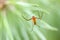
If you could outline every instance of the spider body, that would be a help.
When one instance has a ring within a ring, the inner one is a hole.
[[[37,22],[37,19],[41,19],[40,15],[38,13],[39,18],[38,18],[34,16],[31,17],[33,18],[28,19],[23,16],[22,17],[27,21],[28,21],[32,20],[33,24],[39,26],[36,22]],[[33,31],[33,26],[32,29]]]
[[[34,16],[32,16],[32,20],[34,24],[35,26],[36,24],[36,17]]]
[[[27,19],[23,16],[24,19],[28,21],[31,20],[32,20],[33,24],[36,25],[36,19],[41,19],[34,16],[31,17],[33,18]]]

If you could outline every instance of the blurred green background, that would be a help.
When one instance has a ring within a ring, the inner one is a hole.
[[[6,8],[6,10],[5,8],[6,14],[4,11],[0,11],[0,40],[60,40],[60,0],[7,0],[12,2],[10,3],[12,4],[8,3]],[[22,16],[22,15],[26,18],[28,19],[31,18],[32,15],[36,15],[34,16],[39,17],[38,14],[39,13],[40,14],[39,10],[42,9],[42,12],[47,13],[45,12],[49,13],[44,15],[43,16],[42,20],[47,23],[46,25],[47,27],[47,24],[51,25],[51,27],[54,27],[58,29],[58,31],[55,31],[51,29],[48,29],[49,27],[45,29],[44,27],[46,26],[44,24],[42,29],[41,27],[40,25],[42,25],[40,21],[41,20],[37,20],[37,23],[40,27],[36,26],[35,27],[32,23],[32,21],[26,21]],[[20,4],[16,3],[18,2],[22,2]],[[33,26],[33,32],[32,30],[31,26],[32,28]]]

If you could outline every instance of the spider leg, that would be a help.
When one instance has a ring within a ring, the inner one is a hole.
[[[41,19],[37,17],[36,17],[36,19]]]
[[[41,20],[43,17],[43,12],[41,15]]]
[[[34,25],[32,25],[32,30],[33,32]]]
[[[40,26],[36,24],[39,28]]]
[[[28,21],[32,19],[33,18],[28,19],[23,16],[22,17],[27,21]]]
[[[40,13],[38,13],[39,18],[36,19],[42,19],[43,18],[43,14],[45,13],[42,12]]]

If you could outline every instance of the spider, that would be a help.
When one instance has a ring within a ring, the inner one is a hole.
[[[5,1],[7,0],[0,0],[0,9],[4,9],[6,5],[5,6]]]
[[[38,13],[39,18],[35,17],[36,16],[32,16],[32,18],[28,19],[23,16],[23,18],[27,21],[28,21],[32,20],[33,24],[38,26],[40,25],[37,25],[36,21],[38,20],[36,19],[42,19],[43,15],[39,14]],[[42,14],[43,14],[43,13],[42,12]],[[32,29],[33,31],[33,28]]]

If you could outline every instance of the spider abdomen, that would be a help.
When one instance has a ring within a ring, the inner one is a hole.
[[[36,24],[36,17],[34,16],[33,15],[32,20],[34,24],[35,26]]]

